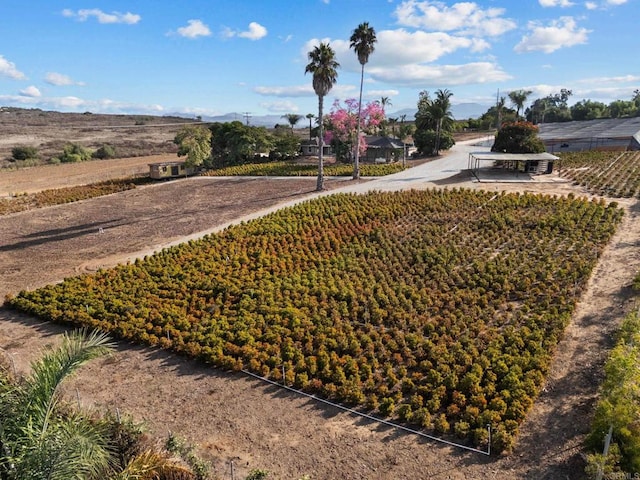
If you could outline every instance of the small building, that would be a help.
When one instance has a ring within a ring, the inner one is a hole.
[[[301,154],[304,156],[319,156],[319,137],[314,137],[314,138],[301,141]],[[331,145],[327,143],[323,143],[323,155],[333,155],[333,151]]]
[[[160,162],[149,164],[150,172],[150,178],[155,179],[166,179],[184,177],[195,173],[195,169],[190,167],[186,167],[185,161],[168,161],[166,162]]]
[[[399,139],[391,137],[384,137],[370,136],[365,138],[367,145],[367,150],[363,160],[378,163],[389,163],[395,161],[402,160],[407,154],[406,149],[410,146]]]

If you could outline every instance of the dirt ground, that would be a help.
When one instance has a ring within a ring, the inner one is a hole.
[[[220,479],[241,478],[252,468],[265,468],[277,479],[295,479],[305,474],[317,479],[582,479],[581,443],[588,429],[604,360],[622,314],[634,306],[628,286],[640,266],[638,205],[627,201],[621,203],[627,211],[622,225],[593,274],[574,319],[558,349],[547,384],[528,417],[515,451],[509,456],[488,457],[438,444],[352,415],[240,374],[225,373],[163,351],[120,343],[116,355],[90,363],[66,388],[69,397],[89,408],[119,410],[146,422],[152,434],[163,437],[171,430],[198,444],[200,453],[211,461]],[[123,262],[143,252],[152,252],[170,243],[222,226],[269,207],[313,194],[315,178],[269,179],[247,179],[193,178],[143,187],[106,197],[0,217],[0,295],[31,289],[74,275]],[[57,343],[63,328],[0,308],[0,348],[18,372],[26,372],[29,363],[44,347]],[[564,194],[570,191],[585,194],[566,183],[478,184],[461,175],[438,184],[497,190],[525,190]],[[32,181],[44,176],[52,183],[68,174],[61,170],[44,167],[23,172]],[[331,180],[327,187],[337,189],[345,181]],[[7,187],[0,174],[0,192]]]

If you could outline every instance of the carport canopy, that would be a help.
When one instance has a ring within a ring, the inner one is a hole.
[[[481,162],[491,162],[502,161],[506,164],[518,165],[520,162],[535,161],[547,161],[552,162],[557,160],[560,158],[547,152],[539,153],[522,153],[522,154],[498,152],[485,152],[473,152],[469,153],[468,169],[472,171],[475,174],[480,167]]]

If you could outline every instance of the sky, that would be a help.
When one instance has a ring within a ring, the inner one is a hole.
[[[213,116],[234,112],[251,115],[317,114],[317,98],[313,90],[311,75],[304,73],[309,51],[321,42],[329,42],[340,64],[337,82],[325,99],[325,111],[336,101],[359,97],[360,65],[348,41],[357,25],[367,21],[375,30],[378,40],[365,68],[363,102],[389,98],[388,112],[416,107],[420,91],[450,90],[452,104],[475,103],[490,106],[500,96],[517,89],[532,90],[529,101],[567,89],[573,92],[570,103],[586,99],[609,103],[616,99],[630,100],[635,89],[640,89],[640,38],[637,27],[640,0],[484,0],[472,2],[401,0],[209,0],[164,1],[156,0],[0,0],[0,105],[70,112],[114,113],[162,115]]]

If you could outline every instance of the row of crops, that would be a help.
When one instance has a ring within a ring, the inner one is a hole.
[[[612,197],[635,198],[640,198],[640,151],[619,152],[613,151],[590,151],[586,152],[565,153],[561,154],[561,175],[572,180],[576,184],[584,187],[593,194]]]
[[[573,198],[446,189],[322,197],[161,252],[131,264],[78,277],[6,300],[9,306],[52,320],[99,328],[119,337],[174,350],[226,369],[244,369],[330,399],[441,434],[452,434],[478,446],[487,446],[487,424],[494,426],[493,449],[508,449],[543,382],[552,355],[595,263],[623,214],[614,203]]]
[[[130,178],[111,180],[91,184],[44,190],[36,193],[20,195],[12,198],[0,198],[0,215],[5,215],[48,206],[69,203],[111,194],[136,188],[135,186],[150,182],[148,178],[140,177],[135,178]]]
[[[315,176],[319,173],[317,165],[306,165],[293,162],[279,161],[273,162],[257,163],[232,166],[208,170],[201,175],[208,176]],[[360,174],[365,177],[370,176],[383,176],[392,174],[403,170],[402,163],[378,164],[368,164],[364,163],[360,165]],[[353,173],[353,166],[348,164],[329,164],[324,166],[324,174],[328,176],[351,176]]]

